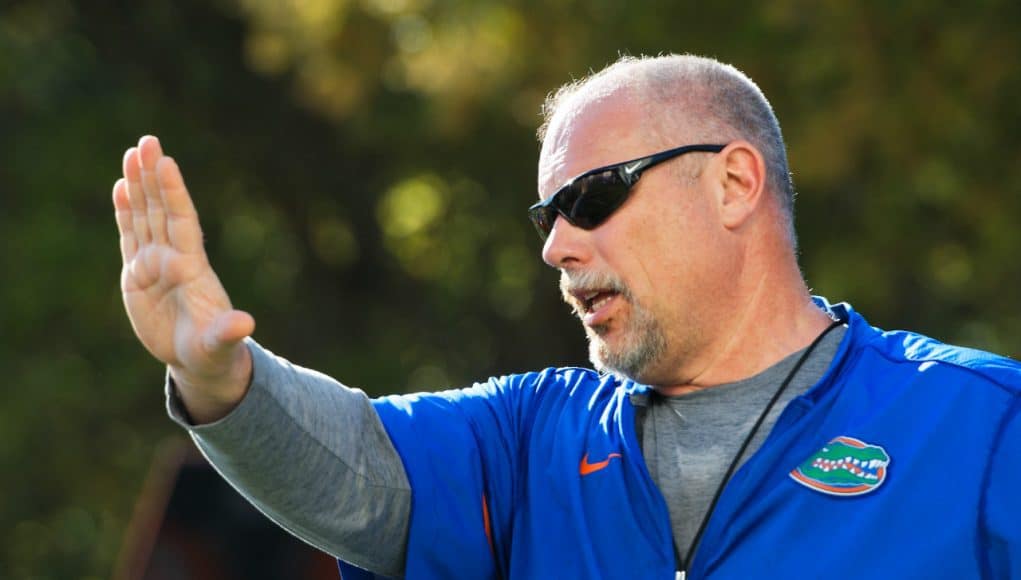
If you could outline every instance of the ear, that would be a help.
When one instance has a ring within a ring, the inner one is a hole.
[[[719,170],[716,174],[720,181],[718,182],[719,206],[721,221],[727,229],[736,229],[743,225],[756,210],[763,201],[766,185],[766,168],[764,158],[754,145],[746,141],[738,140],[730,143],[718,155]]]

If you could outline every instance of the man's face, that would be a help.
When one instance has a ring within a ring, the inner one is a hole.
[[[676,159],[645,172],[625,203],[605,222],[593,230],[582,230],[558,217],[543,250],[543,260],[562,271],[561,286],[565,298],[581,319],[590,343],[590,357],[594,366],[652,384],[674,384],[697,374],[698,355],[705,345],[713,317],[713,293],[725,292],[726,265],[716,249],[721,233],[704,177],[689,182],[673,164],[682,162]],[[583,105],[561,111],[550,126],[540,157],[539,188],[542,199],[551,195],[567,180],[584,171],[689,143],[683,134],[666,143],[649,131],[645,109],[618,91]],[[696,154],[693,163],[706,164],[705,154]]]

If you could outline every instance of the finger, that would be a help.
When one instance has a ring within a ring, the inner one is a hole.
[[[113,201],[115,209],[115,217],[120,237],[120,247],[122,258],[125,264],[132,260],[137,252],[138,245],[132,223],[132,209],[130,203],[125,179],[121,178],[115,184],[113,190]]]
[[[157,182],[155,170],[156,162],[164,155],[157,137],[147,135],[140,139],[138,147],[138,155],[141,172],[141,183],[146,202],[148,223],[152,236],[153,241],[159,244],[164,244],[168,243],[166,218]]]
[[[141,245],[151,242],[151,234],[149,230],[146,203],[141,184],[141,173],[139,165],[137,148],[132,147],[125,153],[122,165],[129,200],[132,211],[132,222],[137,242]]]
[[[156,173],[162,203],[166,210],[167,220],[167,231],[170,242],[176,249],[184,253],[198,253],[203,251],[202,234],[198,216],[184,182],[178,166],[173,158],[165,156],[157,162]]]

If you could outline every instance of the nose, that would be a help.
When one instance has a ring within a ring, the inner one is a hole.
[[[573,225],[561,216],[558,215],[551,231],[545,242],[542,253],[543,260],[550,266],[556,268],[567,268],[586,263],[591,257],[590,238],[590,232]]]

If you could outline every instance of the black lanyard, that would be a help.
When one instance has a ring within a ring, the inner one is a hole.
[[[732,460],[716,491],[708,509],[705,514],[684,558],[677,553],[676,543],[674,543],[675,558],[677,566],[676,580],[686,580],[686,575],[693,558],[694,552],[697,547],[706,528],[711,515],[717,504],[727,483],[733,474],[740,460],[757,432],[767,417],[770,411],[804,363],[826,335],[835,328],[845,323],[841,320],[837,320],[825,329],[810,345],[802,355],[776,391],[762,412]]]

